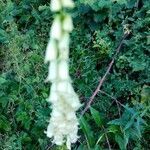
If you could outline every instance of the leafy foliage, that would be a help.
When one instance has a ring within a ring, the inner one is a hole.
[[[150,81],[150,60],[149,56],[150,44],[149,30],[150,22],[149,0],[76,0],[76,7],[72,13],[74,18],[74,23],[75,29],[71,36],[70,71],[76,90],[80,96],[82,103],[86,103],[98,83],[99,79],[105,72],[109,63],[114,55],[115,50],[123,36],[124,32],[130,31],[130,35],[126,38],[119,54],[116,59],[112,69],[102,88],[105,93],[99,93],[94,100],[92,108],[80,120],[81,131],[79,132],[80,136],[79,142],[73,146],[73,149],[82,150],[88,149],[93,150],[108,149],[109,145],[114,149],[131,149],[135,150],[144,149],[149,149],[150,117],[150,89],[149,85]],[[44,53],[49,33],[52,17],[49,7],[49,1],[43,0],[0,0],[0,59],[1,57],[0,71],[0,149],[12,150],[31,149],[39,149],[43,150],[48,149],[65,149],[65,147],[57,148],[51,145],[50,141],[43,132],[46,128],[50,112],[49,106],[46,100],[49,90],[48,84],[44,83],[47,68],[43,63]],[[116,100],[112,99],[113,96]]]

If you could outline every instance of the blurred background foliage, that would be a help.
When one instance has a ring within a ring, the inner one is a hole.
[[[79,141],[73,147],[74,150],[103,150],[107,149],[122,150],[149,150],[150,132],[150,44],[150,9],[149,0],[75,0],[76,6],[72,13],[75,29],[71,35],[70,66],[70,73],[72,77],[75,88],[83,104],[87,102],[98,84],[99,79],[103,76],[114,54],[117,47],[123,36],[125,31],[129,31],[130,35],[126,38],[119,54],[117,57],[108,77],[102,87],[103,92],[99,92],[95,99],[91,108],[84,116],[80,118],[80,114],[84,107],[84,105],[78,113],[80,121]],[[44,55],[49,36],[49,31],[54,15],[50,12],[48,0],[0,0],[0,149],[3,150],[38,150],[65,149],[65,147],[58,148],[51,144],[50,139],[43,133],[47,126],[50,115],[50,111],[49,104],[45,101],[49,93],[49,83],[44,83],[47,73],[47,65],[44,64]]]

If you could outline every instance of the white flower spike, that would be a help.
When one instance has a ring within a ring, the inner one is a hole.
[[[52,142],[57,145],[62,145],[66,142],[67,150],[71,150],[71,144],[76,142],[78,138],[77,131],[78,133],[78,124],[79,126],[78,120],[76,116],[76,112],[79,108],[81,106],[78,95],[75,92],[71,83],[71,80],[69,74],[69,43],[70,39],[69,34],[73,29],[73,25],[71,16],[69,14],[65,13],[61,14],[61,9],[64,8],[70,8],[74,7],[74,4],[72,0],[51,0],[51,9],[53,12],[57,12],[57,14],[54,19],[54,21],[51,28],[50,35],[50,40],[46,49],[45,62],[49,62],[49,69],[48,74],[47,81],[50,81],[52,83],[50,93],[48,100],[51,104],[52,111],[50,121],[46,131],[47,137],[52,138]]]

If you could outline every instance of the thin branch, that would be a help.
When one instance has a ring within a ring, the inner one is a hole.
[[[119,46],[117,47],[116,52],[114,56],[109,64],[109,65],[106,72],[103,77],[99,80],[99,83],[96,89],[93,94],[90,98],[90,99],[86,105],[85,109],[81,112],[81,116],[85,114],[85,113],[89,108],[94,100],[95,97],[100,90],[100,88],[101,88],[103,84],[106,79],[106,78],[110,71],[114,63],[116,57],[120,51],[124,41],[129,34],[130,33],[126,33],[126,35],[125,33],[121,41],[120,42]]]

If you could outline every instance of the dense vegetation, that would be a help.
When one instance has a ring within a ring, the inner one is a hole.
[[[84,104],[78,114],[80,120],[79,141],[73,147],[74,150],[102,150],[106,149],[125,150],[149,150],[150,132],[150,61],[150,9],[149,0],[76,0],[76,7],[73,11],[74,25],[75,28],[71,36],[70,65],[70,73],[74,82],[74,87],[79,95],[82,103],[86,104],[96,88],[100,79],[105,73],[115,53],[116,49],[123,38],[125,33],[130,33],[123,41],[122,45],[108,76],[102,86],[101,90],[95,98],[89,110],[81,117],[81,113],[85,106]],[[44,83],[47,73],[47,67],[44,63],[44,55],[49,35],[49,31],[53,16],[49,8],[49,1],[45,0],[0,0],[0,149],[3,150],[41,150],[66,149],[55,147],[46,136],[44,132],[48,124],[50,113],[49,104],[45,101],[49,93],[49,84]]]

